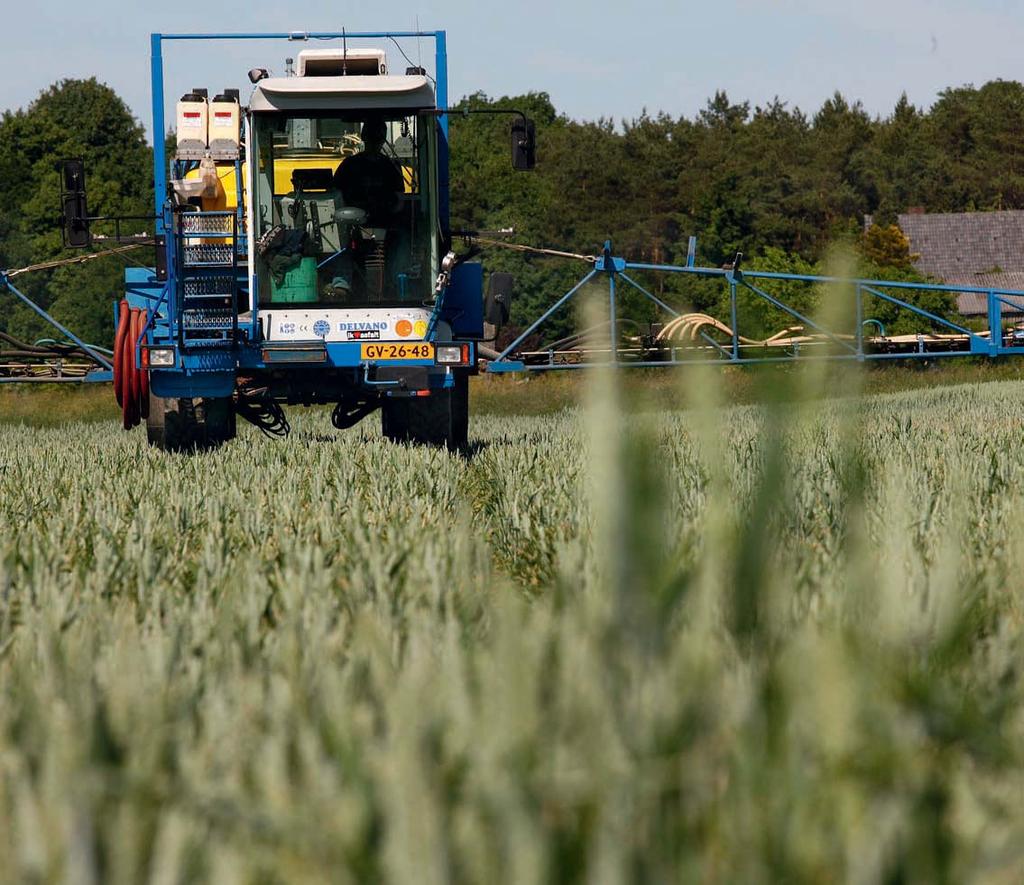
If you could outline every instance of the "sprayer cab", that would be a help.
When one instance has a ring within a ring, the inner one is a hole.
[[[251,101],[250,151],[255,158],[251,183],[252,232],[256,243],[254,279],[261,307],[268,311],[300,304],[354,309],[420,306],[431,297],[440,262],[438,172],[438,139],[434,91],[426,75],[388,75],[383,53],[365,54],[348,60],[322,51],[313,57],[300,54],[297,71],[318,73],[260,80]],[[281,335],[280,325],[268,320],[265,336]],[[361,73],[339,73],[346,67]]]

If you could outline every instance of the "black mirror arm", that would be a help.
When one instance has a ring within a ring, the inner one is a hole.
[[[439,117],[447,115],[455,117],[459,116],[466,117],[473,115],[508,115],[517,116],[522,119],[525,124],[528,120],[526,114],[522,110],[511,108],[507,109],[489,108],[464,108],[460,109],[434,109],[423,112],[427,116]]]
[[[512,124],[513,148],[513,167],[520,171],[532,171],[535,167],[535,126],[522,110],[514,108],[467,108],[458,109],[432,109],[420,112],[426,116],[438,118],[446,115],[468,117],[472,115],[500,115],[517,117],[519,121]]]
[[[111,239],[119,243],[142,243],[147,244],[153,241],[155,234],[142,235],[121,233],[121,224],[134,221],[146,221],[155,222],[160,220],[160,216],[140,215],[126,215],[122,216],[88,216],[81,219],[84,223],[104,222],[113,223],[115,232]],[[62,223],[66,223],[66,219],[62,217]]]

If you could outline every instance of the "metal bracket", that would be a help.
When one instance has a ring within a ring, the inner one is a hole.
[[[363,382],[367,387],[386,388],[394,388],[402,386],[399,381],[383,381],[371,380],[369,376],[370,368],[370,364],[366,363],[363,367]]]

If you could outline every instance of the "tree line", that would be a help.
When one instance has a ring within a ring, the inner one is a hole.
[[[849,246],[863,274],[881,278],[916,279],[907,242],[893,226],[898,214],[914,207],[930,212],[1024,209],[1024,85],[998,80],[978,88],[969,86],[944,90],[930,109],[917,108],[903,95],[889,115],[876,117],[838,93],[811,115],[778,99],[763,107],[735,101],[721,91],[693,118],[645,114],[617,125],[614,120],[576,121],[558,113],[545,93],[494,100],[482,94],[467,97],[461,106],[519,107],[532,115],[538,124],[538,170],[532,177],[513,173],[499,150],[502,123],[490,117],[454,118],[451,125],[454,223],[471,228],[516,227],[518,240],[592,254],[610,237],[618,254],[641,262],[685,264],[690,234],[699,237],[698,263],[719,267],[744,252],[747,267],[805,273],[823,270],[836,246]],[[581,274],[579,268],[556,267],[551,261],[501,254],[492,261],[518,273],[524,283],[514,317],[522,323]],[[678,305],[728,316],[723,287],[663,276],[646,281]],[[772,331],[785,318],[765,316],[761,306],[747,304],[747,330]],[[897,330],[918,325],[884,304],[875,304],[875,314]],[[922,305],[946,314],[954,309],[951,298],[921,295]],[[649,302],[628,305],[639,317],[654,318]],[[878,226],[865,237],[864,216],[873,215]],[[816,294],[793,292],[792,297],[813,300]]]
[[[526,112],[537,124],[538,164],[535,174],[513,173],[508,156],[508,121],[494,116],[454,116],[451,121],[452,222],[455,229],[478,230],[514,226],[515,241],[593,255],[610,238],[618,255],[651,263],[685,263],[689,236],[699,237],[699,263],[718,266],[742,251],[749,266],[810,272],[822,268],[836,245],[850,246],[865,273],[913,279],[907,243],[889,228],[897,214],[915,206],[930,212],[1024,208],[1024,85],[999,81],[943,91],[930,109],[917,108],[903,96],[888,116],[872,116],[861,104],[836,94],[811,115],[780,100],[756,108],[718,91],[694,117],[644,113],[632,120],[577,121],[558,111],[544,92],[496,99],[480,93],[465,97],[458,107],[514,108]],[[78,155],[87,163],[91,213],[142,215],[152,212],[152,162],[143,127],[112,89],[93,80],[65,80],[48,88],[27,108],[6,112],[0,120],[0,266],[13,267],[62,256],[58,224],[58,159]],[[120,292],[124,263],[106,259],[85,266],[20,278],[27,293],[94,343],[109,343],[112,336],[111,302]],[[519,282],[513,322],[522,325],[582,275],[580,264],[495,250],[486,255],[488,268],[514,271]],[[652,276],[644,281],[679,307],[721,312],[723,287]],[[51,334],[30,311],[1,296],[0,328],[27,340]],[[624,300],[624,312],[638,320],[655,319],[650,303],[633,297]],[[745,321],[768,329],[777,318],[750,314]],[[862,218],[873,214],[880,227],[865,238]],[[948,311],[952,305],[939,299],[931,308]],[[552,332],[564,331],[571,319],[567,317]]]

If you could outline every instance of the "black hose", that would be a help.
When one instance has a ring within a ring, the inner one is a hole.
[[[26,351],[24,350],[4,350],[0,349],[0,360],[15,359],[30,359],[38,361],[40,357],[63,358],[76,356],[79,354],[57,354],[50,352],[41,353],[37,350]]]
[[[270,399],[239,397],[235,403],[235,410],[239,417],[254,425],[267,437],[281,439],[285,438],[291,433],[291,428],[283,409],[278,403]]]
[[[80,354],[89,358],[89,354],[76,345],[53,344],[44,346],[29,344],[14,337],[5,332],[0,331],[0,341],[4,341],[20,352],[40,356],[70,356],[74,354]]]

